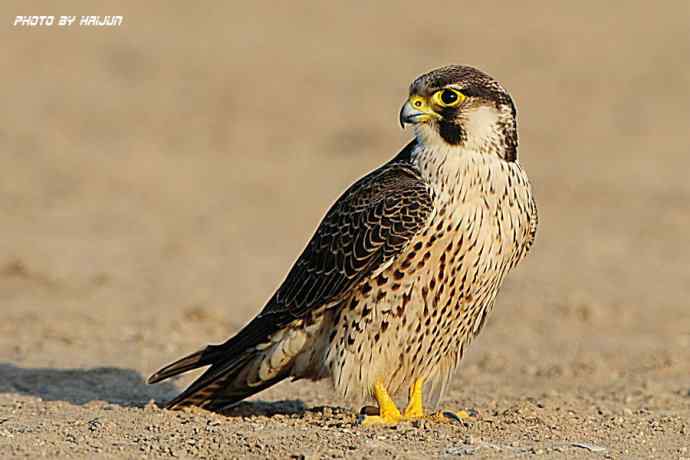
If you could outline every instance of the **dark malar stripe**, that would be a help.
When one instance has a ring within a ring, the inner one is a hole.
[[[460,127],[460,126],[454,123],[443,120],[439,122],[439,132],[442,138],[448,143],[452,145],[457,145],[461,143],[464,139],[464,133]]]

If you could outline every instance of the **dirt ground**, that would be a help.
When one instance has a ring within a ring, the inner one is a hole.
[[[690,5],[682,0],[657,4],[605,2],[377,2],[373,5],[220,3],[113,2],[108,8],[88,2],[27,7],[25,2],[2,2],[1,12],[0,157],[0,458],[135,458],[190,457],[213,458],[458,458],[690,458],[690,158],[688,129],[690,92]],[[507,280],[489,323],[462,363],[443,407],[476,409],[478,416],[465,425],[420,423],[368,430],[355,424],[355,410],[336,398],[326,384],[284,383],[227,414],[164,411],[155,404],[175,395],[193,376],[153,386],[144,384],[145,376],[183,354],[226,339],[257,312],[283,277],[329,205],[349,183],[394,155],[409,137],[396,123],[410,80],[427,69],[448,63],[470,63],[501,79],[516,99],[520,116],[521,160],[535,187],[542,222],[533,252]],[[75,15],[124,15],[122,28],[13,28],[16,14]]]

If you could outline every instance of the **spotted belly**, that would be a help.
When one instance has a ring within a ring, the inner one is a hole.
[[[391,393],[400,393],[407,389],[417,377],[428,381],[429,404],[435,406],[442,394],[470,339],[479,332],[492,305],[504,276],[520,248],[518,237],[522,232],[505,231],[509,226],[501,216],[502,212],[482,202],[459,207],[441,206],[426,231],[419,235],[393,263],[375,277],[360,285],[333,314],[334,327],[329,338],[325,364],[331,369],[334,386],[344,397],[357,400],[367,397],[375,381],[382,381]]]

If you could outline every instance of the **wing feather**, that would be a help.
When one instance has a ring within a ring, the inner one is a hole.
[[[259,314],[236,335],[220,346],[235,350],[243,350],[267,340],[269,336],[293,321],[303,318],[312,311],[336,302],[362,281],[370,277],[402,251],[408,242],[426,226],[433,207],[431,190],[421,177],[419,171],[408,161],[399,160],[412,147],[411,143],[400,155],[356,182],[341,196],[325,215],[315,233],[287,275],[284,281]]]
[[[432,199],[430,190],[413,167],[402,163],[389,163],[356,183],[340,198],[328,212],[314,235],[278,290],[259,316],[289,314],[291,318],[300,318],[312,309],[334,301],[346,293],[358,283],[372,275],[377,269],[402,251],[405,246],[426,224],[432,209]]]
[[[411,143],[397,157],[353,184],[328,211],[311,239],[287,275],[284,281],[260,313],[236,335],[221,345],[210,345],[205,349],[168,366],[152,376],[150,382],[158,381],[189,370],[211,364],[210,368],[183,393],[170,403],[170,407],[187,402],[198,404],[217,399],[223,393],[225,402],[238,401],[284,378],[288,374],[282,373],[259,388],[227,388],[251,358],[272,335],[295,320],[308,316],[311,312],[336,303],[360,283],[370,278],[399,254],[417,234],[425,229],[432,211],[432,191],[421,177],[419,171],[407,160],[415,143]]]

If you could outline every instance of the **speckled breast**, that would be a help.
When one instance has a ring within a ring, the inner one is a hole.
[[[456,167],[460,180],[441,180],[446,189],[435,190],[435,209],[425,230],[412,240],[400,256],[374,278],[364,283],[343,304],[335,319],[338,324],[329,355],[335,386],[346,396],[365,396],[356,393],[365,391],[377,380],[383,380],[392,393],[404,389],[416,378],[431,380],[438,398],[463,353],[463,348],[480,329],[490,309],[505,274],[519,259],[529,238],[530,216],[525,202],[531,200],[528,185],[519,167],[477,158],[469,168]]]

